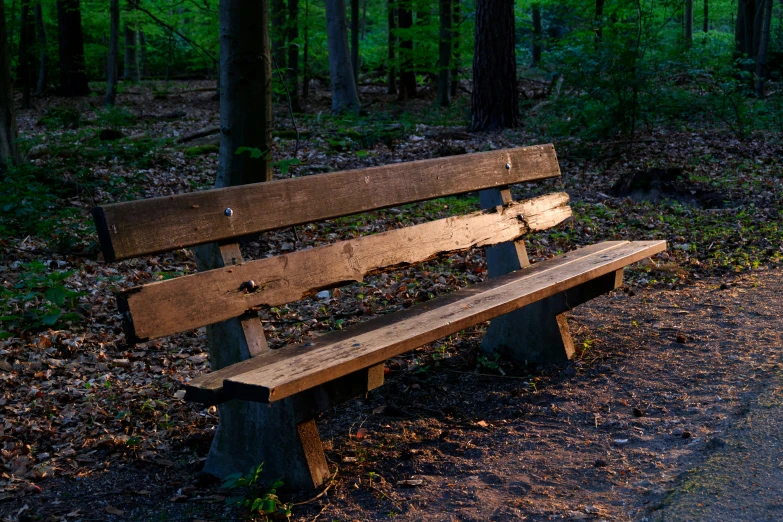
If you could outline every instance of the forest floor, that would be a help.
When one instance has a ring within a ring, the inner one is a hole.
[[[760,396],[768,403],[780,390],[783,301],[778,298],[783,254],[781,151],[777,135],[754,135],[741,142],[722,130],[677,128],[646,133],[635,140],[586,142],[575,138],[556,140],[563,179],[514,189],[516,197],[527,197],[559,187],[571,194],[575,218],[553,230],[530,236],[527,248],[532,262],[603,239],[668,239],[670,251],[626,271],[626,287],[574,310],[569,319],[579,353],[569,365],[522,367],[479,354],[482,326],[390,360],[386,386],[321,415],[319,428],[334,475],[322,496],[282,490],[281,500],[292,505],[293,520],[662,520],[703,482],[716,453],[750,449],[731,434],[747,421]],[[181,383],[209,369],[204,329],[134,346],[125,343],[111,290],[195,271],[192,253],[184,251],[108,265],[98,256],[89,210],[95,204],[203,189],[213,184],[218,159],[209,137],[179,145],[177,138],[218,123],[218,106],[207,83],[162,83],[127,86],[115,111],[100,111],[100,97],[71,100],[48,98],[18,115],[26,164],[4,180],[0,197],[0,514],[1,520],[232,520],[249,518],[241,508],[226,506],[225,498],[236,495],[200,472],[217,420],[216,411],[181,401]],[[538,143],[542,139],[524,129],[499,133],[465,133],[466,97],[458,98],[451,110],[435,109],[427,98],[399,105],[379,87],[365,87],[370,114],[354,120],[328,117],[328,93],[316,90],[304,116],[296,116],[301,139],[280,131],[275,141],[276,178]],[[262,313],[265,331],[273,348],[331,330],[482,280],[487,272],[481,249],[341,288],[325,299],[311,299]],[[478,197],[470,194],[261,235],[242,246],[247,257],[272,255],[478,208]],[[663,177],[643,189],[624,175],[640,172]],[[276,129],[292,129],[284,108],[275,114]],[[690,481],[699,465],[703,471],[698,485]],[[614,183],[625,178],[627,191]]]

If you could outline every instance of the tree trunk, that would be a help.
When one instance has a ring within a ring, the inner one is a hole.
[[[706,32],[705,33],[709,31],[709,0],[704,0],[703,7],[703,14],[704,12],[703,21],[703,32]]]
[[[138,43],[139,59],[140,77],[148,76],[149,74],[147,60],[146,38],[143,30],[139,27],[138,34]]]
[[[299,72],[299,28],[298,24],[299,14],[299,0],[288,0],[288,18],[289,22],[288,41],[288,78],[291,106],[292,111],[296,113],[302,112],[299,96],[299,88],[298,84]]]
[[[515,55],[514,14],[514,0],[476,0],[476,23],[473,70],[472,115],[470,131],[478,131],[517,127],[519,123],[519,113]]]
[[[362,5],[362,11],[361,34],[361,40],[364,41],[366,36],[366,30],[367,8],[367,0],[363,0]]]
[[[277,67],[281,68],[285,67],[286,59],[286,48],[285,44],[286,34],[286,19],[285,4],[284,0],[271,0],[271,8],[272,26],[274,30],[272,40],[272,54],[274,58],[273,68]]]
[[[442,106],[446,107],[450,105],[450,80],[451,56],[452,52],[451,48],[452,38],[451,30],[452,26],[452,7],[451,0],[439,0],[440,29],[439,34],[439,72],[437,90],[437,103]]]
[[[684,38],[686,48],[691,48],[693,40],[693,0],[685,0],[685,15]]]
[[[36,3],[34,8],[36,29],[38,44],[40,49],[39,58],[39,70],[36,91],[36,95],[43,95],[47,81],[47,63],[48,59],[47,52],[47,41],[43,19],[42,9],[40,3]]]
[[[31,105],[32,85],[33,81],[34,59],[33,48],[35,36],[35,24],[29,0],[22,0],[21,7],[21,22],[19,44],[19,57],[17,67],[18,79],[21,79],[23,88],[22,109],[30,109]]]
[[[462,22],[461,13],[461,0],[452,0],[452,10],[453,14],[452,18],[453,52],[450,93],[452,98],[456,96],[459,84],[459,68],[461,57],[459,50],[460,42],[460,35],[459,28]]]
[[[354,80],[357,86],[357,92],[358,90],[358,81],[360,64],[359,61],[359,14],[359,0],[351,0],[351,62],[354,75]]]
[[[59,32],[60,66],[60,86],[59,93],[63,96],[83,96],[90,94],[85,69],[84,44],[81,20],[80,4],[79,0],[57,0],[58,26]]]
[[[348,112],[359,113],[360,106],[351,60],[349,55],[345,0],[326,0],[327,30],[327,39],[331,82],[332,104],[332,111],[337,114]]]
[[[756,77],[755,89],[759,98],[765,97],[765,88],[766,66],[768,51],[770,36],[770,30],[773,4],[772,0],[766,0],[765,5],[763,24],[761,38],[756,63],[755,77]]]
[[[116,98],[119,65],[118,61],[119,55],[119,0],[110,0],[110,33],[107,82],[107,87],[105,99],[105,105],[108,107],[114,106]]]
[[[605,0],[595,0],[595,20],[596,26],[595,30],[596,40],[599,41],[602,39],[603,23],[603,17]]]
[[[755,8],[753,12],[753,45],[752,50],[749,54],[754,57],[758,56],[760,46],[764,16],[765,0],[755,0]]]
[[[18,163],[19,158],[16,143],[17,131],[13,106],[13,86],[10,71],[10,66],[5,21],[4,0],[0,0],[0,173],[4,173],[10,165],[14,165]]]
[[[412,0],[398,0],[398,14],[397,19],[400,32],[399,43],[399,100],[405,100],[415,97],[416,91],[416,80],[413,62],[413,50],[414,46],[412,38],[413,16],[412,5]]]
[[[303,62],[303,82],[302,95],[303,99],[308,99],[309,95],[310,80],[309,55],[309,25],[310,21],[309,16],[309,0],[305,0],[306,9],[305,10],[304,39]]]
[[[125,81],[136,82],[140,81],[140,75],[138,55],[138,34],[135,25],[126,22],[124,25],[124,71],[123,78]]]
[[[541,47],[542,29],[540,5],[536,3],[537,4],[532,4],[532,21],[533,31],[532,54],[532,61],[531,66],[535,68],[540,64],[542,50]]]
[[[387,0],[387,18],[388,26],[387,41],[388,45],[387,64],[387,94],[397,94],[396,83],[395,52],[396,33],[395,0]]]

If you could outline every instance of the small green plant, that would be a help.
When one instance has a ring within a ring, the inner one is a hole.
[[[111,107],[97,112],[97,119],[101,126],[113,128],[119,128],[129,126],[134,124],[136,120],[136,117],[126,109],[119,107]]]
[[[251,467],[247,474],[237,473],[228,476],[222,486],[225,489],[233,490],[245,487],[245,494],[227,498],[226,503],[230,505],[241,505],[249,509],[251,513],[264,516],[267,521],[272,517],[278,519],[282,517],[290,518],[291,512],[291,505],[282,502],[277,495],[277,489],[284,484],[280,479],[273,482],[269,488],[260,487],[260,475],[263,469],[263,462],[257,466]]]
[[[82,122],[82,114],[77,110],[73,108],[62,108],[57,107],[46,110],[44,115],[41,119],[41,122],[49,129],[75,129],[79,127]]]
[[[500,354],[495,353],[490,355],[479,355],[477,361],[480,367],[491,370],[498,370],[500,367],[499,360],[500,362]]]
[[[22,330],[47,328],[69,321],[81,320],[82,316],[74,311],[79,299],[85,293],[68,289],[63,282],[75,273],[75,271],[49,271],[46,265],[38,261],[22,265],[23,271],[17,283],[9,289],[0,287],[0,339],[8,338]]]

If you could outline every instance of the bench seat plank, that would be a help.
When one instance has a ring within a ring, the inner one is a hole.
[[[296,301],[320,290],[363,279],[367,275],[403,265],[417,264],[449,252],[511,241],[527,233],[548,229],[571,216],[567,193],[555,193],[519,202],[512,202],[498,209],[447,218],[270,258],[262,259],[132,288],[118,294],[118,304],[123,316],[128,342],[138,342],[208,325],[240,315],[252,307],[263,306],[279,306]],[[248,281],[253,281],[255,288],[248,292]]]
[[[289,346],[195,379],[188,384],[186,399],[218,393],[224,397],[263,402],[273,402],[363,368],[377,364],[391,357],[553,295],[665,250],[666,241],[613,241],[589,246],[461,290],[440,298],[344,330],[319,337],[312,342]]]
[[[213,242],[222,242],[245,235],[354,214],[387,207],[517,183],[557,177],[560,171],[553,145],[549,144],[379,166],[365,169],[339,172],[126,202],[96,207],[93,212],[103,253],[107,262]]]

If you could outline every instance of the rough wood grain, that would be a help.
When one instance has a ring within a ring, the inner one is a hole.
[[[275,257],[263,259],[141,286],[118,295],[119,306],[128,313],[123,314],[126,332],[129,342],[145,340],[203,326],[240,315],[253,306],[278,306],[295,301],[316,291],[363,279],[367,275],[389,267],[419,263],[447,252],[511,241],[529,232],[548,229],[571,216],[567,193],[555,193],[495,208],[491,211],[453,217]]]
[[[418,161],[255,184],[204,191],[96,207],[93,212],[104,257],[108,262],[216,241],[223,241],[249,234],[387,207],[510,184],[560,176],[560,170],[552,144]]]
[[[377,364],[393,356],[568,289],[664,250],[666,241],[649,241],[631,242],[617,241],[597,244],[536,264],[529,268],[502,276],[420,305],[317,339],[311,343],[290,346],[275,352],[271,356],[242,362],[226,371],[222,393],[231,398],[268,402],[275,401],[365,367]],[[200,387],[198,378],[189,383],[188,387]]]

